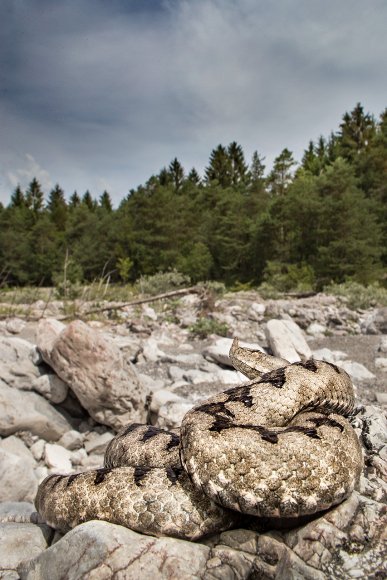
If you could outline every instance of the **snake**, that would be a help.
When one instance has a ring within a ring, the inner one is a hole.
[[[363,463],[361,446],[351,423],[355,399],[351,379],[344,370],[332,363],[311,358],[292,363],[284,359],[239,345],[238,339],[234,339],[229,355],[233,366],[250,380],[198,403],[184,415],[180,429],[168,431],[152,425],[132,424],[121,430],[110,442],[106,449],[102,468],[71,474],[49,474],[39,486],[35,502],[36,509],[48,524],[63,533],[88,520],[104,520],[152,536],[170,536],[187,540],[194,540],[238,526],[246,517],[271,518],[279,521],[311,515],[331,508],[346,499],[358,485]]]

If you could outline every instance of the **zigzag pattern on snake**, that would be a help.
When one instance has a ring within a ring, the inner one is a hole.
[[[110,443],[106,451],[103,468],[70,475],[50,475],[40,484],[35,503],[38,511],[50,525],[64,532],[85,521],[99,519],[122,525],[143,533],[157,536],[165,535],[194,540],[211,533],[222,531],[238,524],[243,514],[260,517],[291,518],[312,514],[338,504],[350,494],[357,484],[362,468],[362,454],[358,439],[347,418],[354,409],[353,385],[346,372],[333,364],[313,359],[292,364],[282,359],[241,347],[235,338],[230,354],[233,365],[251,380],[239,386],[225,391],[195,406],[183,418],[180,433],[164,431],[153,426],[134,424],[121,431]]]

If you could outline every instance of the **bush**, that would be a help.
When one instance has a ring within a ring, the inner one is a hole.
[[[313,290],[315,279],[313,268],[306,264],[287,264],[276,261],[268,261],[264,273],[264,283],[266,283],[266,287],[270,287],[279,292],[301,292]]]
[[[142,276],[136,283],[136,288],[141,294],[156,295],[177,289],[185,286],[189,286],[191,282],[189,277],[175,270],[172,270],[168,272],[158,272],[157,274],[150,276]]]
[[[220,336],[227,336],[229,331],[227,324],[219,321],[215,319],[207,317],[201,317],[189,328],[189,332],[195,337],[203,339],[212,334],[216,334]]]
[[[337,296],[343,299],[350,309],[365,309],[376,306],[387,306],[387,290],[381,287],[377,284],[373,284],[368,286],[364,286],[358,282],[348,281],[341,284],[336,284],[332,283],[324,288],[324,292]]]

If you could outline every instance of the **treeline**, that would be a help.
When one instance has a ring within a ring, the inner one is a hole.
[[[193,282],[207,279],[223,281],[227,284],[246,283],[256,284],[282,277],[291,286],[307,285],[318,289],[329,283],[352,279],[365,284],[382,280],[387,258],[387,108],[377,120],[359,105],[344,115],[338,131],[309,144],[299,165],[287,148],[278,155],[269,173],[265,173],[264,159],[256,151],[248,164],[241,146],[234,142],[226,147],[220,145],[212,151],[203,177],[194,168],[187,173],[177,158],[137,189],[130,191],[115,210],[106,190],[96,201],[88,191],[81,197],[76,192],[67,200],[60,186],[56,185],[45,200],[40,183],[34,178],[26,191],[16,188],[7,207],[0,206],[0,283],[10,285],[52,285],[62,278],[65,268],[67,280],[87,282],[109,273],[113,281],[133,281],[139,277],[174,268],[190,277]]]

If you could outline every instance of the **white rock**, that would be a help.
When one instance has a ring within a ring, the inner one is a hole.
[[[10,435],[18,431],[26,430],[31,432],[35,435],[49,441],[58,439],[72,427],[65,418],[58,412],[42,397],[36,393],[22,391],[9,387],[0,380],[0,435]]]
[[[30,358],[30,353],[33,345],[29,342],[17,337],[0,337],[0,377],[7,385],[18,389],[31,390],[31,384],[34,379],[41,374]]]
[[[151,362],[156,362],[162,359],[166,356],[164,352],[160,349],[155,339],[150,337],[144,344],[142,353],[146,361]]]
[[[6,451],[15,455],[23,459],[33,467],[35,467],[35,460],[33,455],[30,449],[17,437],[12,435],[0,441],[0,447]]]
[[[229,338],[219,338],[213,343],[209,346],[203,350],[202,355],[207,359],[226,366],[233,367],[231,360],[229,357],[229,352],[231,348],[233,340]],[[257,344],[247,343],[241,340],[240,346],[247,348],[264,352],[264,349]]]
[[[175,365],[170,365],[168,369],[168,375],[173,381],[177,381],[182,379],[184,375],[184,369]]]
[[[352,380],[356,381],[360,381],[369,380],[375,379],[375,375],[368,370],[365,366],[359,363],[351,361],[340,361],[340,366],[351,376]]]
[[[36,479],[37,479],[39,485],[48,475],[49,473],[47,466],[38,466],[34,471]]]
[[[95,421],[108,425],[117,430],[129,423],[135,421],[142,422],[146,419],[145,400],[147,392],[141,384],[131,363],[125,359],[119,348],[100,333],[79,320],[71,323],[65,328],[54,342],[50,350],[40,349],[46,361],[63,381],[68,384],[83,406]],[[38,335],[38,346],[41,347]]]
[[[168,429],[174,429],[180,426],[183,418],[186,413],[193,407],[193,403],[181,402],[168,402],[159,409],[157,422],[158,426]]]
[[[143,385],[144,385],[148,392],[154,392],[158,390],[163,389],[166,385],[165,381],[161,379],[155,379],[149,376],[142,373],[138,373],[139,380],[140,380]]]
[[[219,369],[217,372],[216,376],[219,381],[225,385],[237,385],[241,384],[241,382],[246,381],[246,377],[243,377],[242,381],[241,380],[240,376],[241,376],[238,372],[229,370]]]
[[[161,389],[153,394],[151,399],[150,410],[153,412],[158,413],[159,409],[164,405],[171,402],[180,403],[184,403],[184,399],[169,390],[165,389]]]
[[[49,401],[55,404],[61,403],[66,399],[68,391],[68,387],[66,383],[56,375],[51,373],[47,373],[38,377],[33,380],[31,385],[33,389],[44,397]]]
[[[261,303],[253,302],[247,312],[248,317],[252,319],[258,321],[262,320],[266,310],[266,308],[265,304]]]
[[[71,453],[71,461],[74,466],[77,466],[85,464],[84,463],[87,459],[87,454],[85,448],[81,448]]]
[[[387,353],[387,336],[383,336],[382,338],[381,336],[380,342],[378,347],[378,351],[383,353]]]
[[[36,461],[40,461],[43,457],[46,443],[43,439],[38,439],[30,448],[30,450],[32,454]]]
[[[143,305],[142,307],[143,315],[150,319],[154,321],[157,321],[158,317],[154,309],[151,307],[147,305]]]
[[[341,351],[333,351],[327,348],[322,348],[317,350],[313,351],[313,356],[316,360],[320,360],[333,363],[338,363],[343,360],[349,355]]]
[[[31,523],[32,519],[36,519],[31,517],[34,513],[37,514],[35,507],[32,503],[28,502],[19,502],[9,501],[0,503],[0,523]]]
[[[18,565],[35,558],[45,550],[48,546],[52,533],[48,527],[44,525],[37,525],[30,523],[4,523],[0,525],[0,555],[1,569],[6,570],[16,570]]]
[[[114,436],[111,432],[106,432],[100,435],[95,433],[90,434],[90,437],[85,441],[84,445],[85,449],[88,454],[103,454],[105,451],[107,446]]]
[[[325,334],[327,330],[326,326],[323,325],[316,322],[312,322],[308,327],[306,330],[307,334],[312,336],[317,337],[325,336]]]
[[[64,447],[69,450],[75,450],[80,448],[83,446],[84,436],[78,431],[74,430],[70,430],[63,435],[58,442],[58,444]]]
[[[376,368],[377,368],[384,372],[387,372],[387,358],[385,357],[379,357],[375,359],[375,364]]]
[[[51,444],[47,443],[45,447],[45,451],[44,456],[45,462],[48,467],[58,471],[64,473],[70,472],[72,468],[71,459],[71,452],[67,449],[57,444]]]
[[[19,318],[13,318],[6,321],[6,329],[9,333],[14,334],[19,334],[23,330],[26,325],[25,321]]]
[[[305,339],[301,329],[293,320],[285,320],[273,319],[268,321],[266,328],[266,335],[272,351],[275,356],[282,358],[291,362],[297,362],[304,358],[310,358],[312,353]]]
[[[36,339],[39,350],[41,353],[44,360],[49,363],[51,352],[54,344],[57,339],[62,331],[66,328],[66,325],[61,322],[57,320],[52,318],[46,319],[41,319],[38,324],[36,332]]]
[[[31,463],[20,457],[1,448],[0,449],[0,502],[7,501],[33,501],[37,491],[37,483]]]

